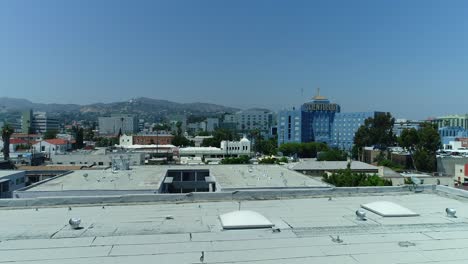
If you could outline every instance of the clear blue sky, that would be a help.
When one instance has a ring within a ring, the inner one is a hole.
[[[39,102],[85,103],[118,101],[141,96],[184,102],[209,102],[244,108],[256,106],[277,109],[298,105],[308,100],[319,86],[325,96],[342,105],[343,112],[378,110],[392,112],[396,117],[419,118],[450,113],[464,113],[468,111],[464,98],[468,98],[468,1],[391,0],[348,1],[292,1],[256,0],[234,1],[181,1],[177,0],[155,1],[83,1],[38,1],[6,0],[0,2],[0,96],[24,98]]]

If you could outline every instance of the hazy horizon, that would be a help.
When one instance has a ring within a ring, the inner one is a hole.
[[[467,25],[468,19],[464,11],[468,6],[466,1],[304,1],[137,1],[72,1],[1,1],[0,6],[0,58],[0,97],[24,98],[36,103],[66,103],[83,104],[124,101],[137,97],[146,97],[182,103],[200,102],[217,104],[244,109],[256,107],[276,110],[299,106],[310,99],[320,86],[322,95],[341,105],[342,112],[387,111],[399,118],[418,119],[449,114],[464,114],[468,112],[463,104],[450,99],[468,96]]]

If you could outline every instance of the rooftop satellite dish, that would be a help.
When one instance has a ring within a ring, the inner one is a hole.
[[[454,218],[458,217],[456,215],[456,210],[453,208],[446,208],[446,212],[448,217]]]
[[[355,213],[358,219],[362,221],[366,221],[367,220],[366,216],[366,212],[360,209],[357,209]]]

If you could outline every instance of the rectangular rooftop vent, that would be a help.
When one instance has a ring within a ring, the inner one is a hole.
[[[385,217],[403,217],[418,216],[420,215],[414,212],[409,209],[399,205],[392,202],[384,201],[378,201],[376,202],[369,203],[365,204],[362,204],[361,207],[379,215]]]

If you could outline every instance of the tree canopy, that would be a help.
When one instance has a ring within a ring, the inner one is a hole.
[[[221,141],[226,140],[231,140],[229,141],[235,140],[239,140],[239,136],[235,133],[229,130],[222,128],[217,128],[213,133],[213,138],[208,138],[204,139],[201,145],[205,147],[210,147],[208,146],[215,147],[220,147],[220,145]]]
[[[384,179],[376,175],[370,175],[363,173],[358,173],[352,172],[348,164],[348,168],[331,174],[331,175],[324,174],[322,178],[324,182],[331,184],[337,187],[348,187],[369,186],[392,186],[392,181]]]
[[[414,165],[415,169],[428,172],[433,172],[437,170],[436,157],[436,151],[441,147],[441,143],[440,136],[437,129],[437,125],[426,122],[420,125],[420,130],[413,129],[415,128],[403,130],[401,135],[399,139],[400,146],[406,148],[412,155]]]
[[[250,158],[246,155],[242,155],[238,157],[228,157],[221,160],[221,164],[249,164],[250,160]]]
[[[384,114],[377,114],[374,118],[370,118],[366,119],[364,124],[358,130],[355,135],[354,141],[355,145],[363,147],[368,146],[378,145],[384,147],[392,146],[396,143],[396,138],[392,130],[394,125],[395,120],[389,112]]]
[[[317,142],[299,143],[294,142],[290,143],[286,143],[282,144],[279,148],[279,151],[283,153],[283,155],[290,156],[297,155],[298,157],[305,158],[313,158],[317,157],[317,152],[322,151],[328,150],[328,146],[325,143]]]
[[[46,139],[55,139],[58,133],[58,131],[56,130],[47,130],[44,134],[43,138]]]
[[[75,138],[76,142],[75,147],[76,149],[80,149],[84,147],[84,129],[82,128],[76,127],[78,126],[73,126],[72,128],[72,132]]]
[[[348,157],[347,153],[339,149],[333,148],[332,149],[326,150],[319,153],[318,153],[317,157],[317,161],[346,161]]]
[[[3,149],[4,160],[9,160],[10,154],[10,140],[11,136],[14,132],[14,130],[12,126],[8,124],[5,124],[1,130],[1,136],[4,144]]]
[[[177,122],[176,127],[177,128],[173,139],[172,140],[172,145],[180,147],[185,146],[183,147],[189,146],[193,146],[194,144],[194,142],[189,140],[183,135],[182,130],[182,124],[181,122]]]
[[[354,141],[355,146],[353,150],[353,156],[358,157],[362,147],[369,146],[376,146],[384,149],[390,146],[394,146],[397,142],[395,134],[393,132],[393,128],[395,120],[388,111],[387,113],[376,114],[374,118],[370,118],[366,119],[363,125],[359,128],[355,134]]]
[[[258,129],[254,129],[249,132],[249,135],[253,145],[252,151],[266,155],[275,155],[277,152],[277,138],[272,138],[266,139],[261,135],[261,131]]]

